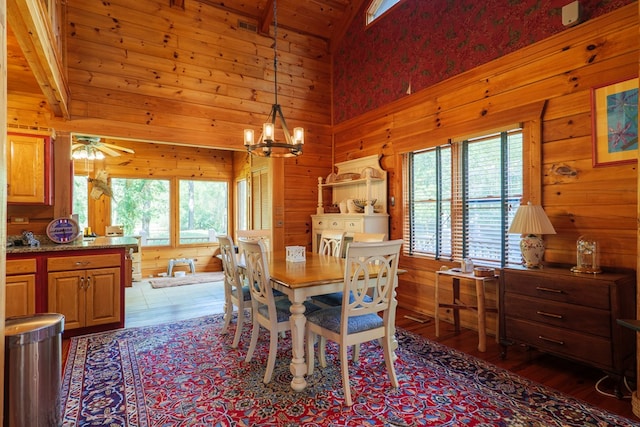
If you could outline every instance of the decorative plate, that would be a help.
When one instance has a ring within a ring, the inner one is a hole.
[[[56,243],[70,243],[80,236],[79,226],[73,219],[67,218],[58,218],[50,222],[46,229],[46,233],[50,240]]]

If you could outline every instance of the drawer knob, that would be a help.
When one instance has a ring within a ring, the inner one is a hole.
[[[78,266],[85,266],[90,264],[90,261],[77,261],[75,264]]]
[[[554,339],[542,336],[541,334],[538,338],[544,341],[545,341],[560,345],[564,345],[564,341]]]
[[[562,315],[551,313],[546,312],[542,311],[537,311],[537,314],[542,316],[554,318],[558,319],[562,319],[563,317]]]

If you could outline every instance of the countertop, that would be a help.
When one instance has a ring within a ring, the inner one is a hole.
[[[137,238],[124,236],[125,237],[98,237],[91,239],[84,239],[80,238],[70,243],[60,244],[56,244],[52,242],[41,242],[40,247],[18,246],[9,246],[5,249],[7,254],[17,254],[32,253],[51,252],[75,250],[81,250],[121,248],[129,249],[132,248],[137,252],[138,244]]]

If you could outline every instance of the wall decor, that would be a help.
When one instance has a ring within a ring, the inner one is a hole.
[[[591,105],[592,113],[593,167],[636,162],[638,146],[638,78],[636,77],[592,88],[592,100]]]

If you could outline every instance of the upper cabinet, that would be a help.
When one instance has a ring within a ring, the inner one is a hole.
[[[22,134],[9,134],[7,138],[7,202],[13,204],[38,204],[51,205],[51,188],[52,182],[51,175],[51,138],[47,136]]]
[[[318,205],[317,214],[332,213],[359,213],[367,215],[387,213],[387,185],[386,172],[379,166],[379,157],[375,155],[335,164],[337,171],[329,175],[323,183],[322,177],[319,178]],[[327,204],[324,198],[324,189],[331,189],[331,202]]]

